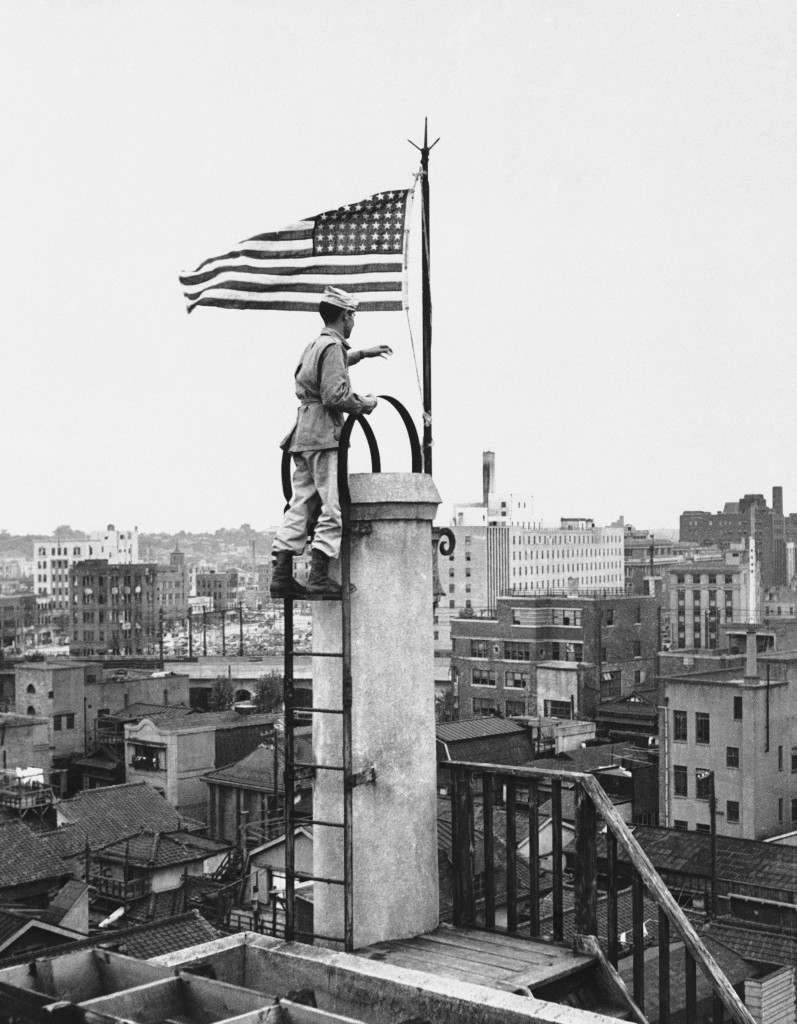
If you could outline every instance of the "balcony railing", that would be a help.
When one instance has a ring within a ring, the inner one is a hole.
[[[552,831],[551,870],[552,937],[556,942],[564,939],[564,882],[562,824],[562,787],[574,791],[574,931],[576,944],[581,951],[600,955],[597,920],[597,837],[600,818],[605,826],[607,873],[605,945],[609,970],[617,968],[620,940],[618,932],[619,848],[631,866],[632,890],[633,1000],[643,1015],[645,1002],[645,892],[658,908],[658,1017],[660,1024],[670,1021],[670,970],[671,942],[683,942],[685,962],[687,1024],[697,1021],[697,965],[708,981],[713,994],[713,1024],[721,1024],[725,1011],[739,1024],[755,1024],[753,1018],[596,778],[585,773],[451,761],[445,766],[451,770],[453,893],[454,924],[532,938],[541,937],[539,824],[541,802],[550,798]],[[519,882],[516,823],[520,807],[528,813],[529,833],[528,879],[522,892]],[[484,879],[475,876],[474,800],[481,801]],[[505,844],[506,860],[504,891],[497,892],[498,867],[495,856],[496,844]],[[505,835],[496,835],[494,813],[496,794],[504,794]],[[506,928],[496,926],[497,902],[506,905]]]
[[[129,902],[146,896],[150,890],[150,880],[144,876],[125,881],[117,878],[93,873],[90,878],[90,883],[96,890],[99,895],[123,902]]]

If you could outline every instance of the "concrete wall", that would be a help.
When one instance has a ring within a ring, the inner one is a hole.
[[[17,666],[15,674],[15,704],[18,714],[28,714],[33,708],[33,714],[47,718],[50,723],[50,740],[53,756],[58,757],[85,753],[86,722],[84,704],[86,677],[91,668],[85,664],[65,661],[62,665],[51,662],[32,662]],[[56,715],[60,723],[60,728],[56,728]],[[74,715],[74,720],[68,719],[66,715]],[[100,672],[91,665],[94,674]]]
[[[440,499],[430,477],[422,474],[354,474],[350,479],[352,506],[351,577],[356,589],[351,598],[352,678],[352,751],[355,771],[374,766],[376,781],[353,789],[354,846],[353,850],[354,947],[433,930],[438,920],[436,769],[434,702],[434,655],[430,613],[432,602],[431,522]],[[342,773],[317,770],[313,788],[314,816],[327,821],[343,820]],[[314,885],[315,927],[322,935],[343,936],[343,900],[340,886]],[[314,873],[325,877],[343,878],[342,830],[316,827],[314,838]],[[341,651],[341,602],[314,602],[313,649],[325,651]],[[315,763],[341,765],[342,745],[340,716],[318,715],[314,718],[313,755]],[[326,707],[341,707],[341,661],[317,658],[313,667],[314,703]]]
[[[740,838],[758,839],[784,831],[789,825],[794,778],[791,774],[791,747],[794,741],[797,706],[794,684],[774,683],[769,687],[769,711],[767,715],[767,686],[759,680],[664,679],[668,721],[665,734],[660,728],[660,744],[667,744],[667,755],[661,758],[661,771],[670,773],[667,786],[662,778],[662,807],[666,796],[670,798],[670,826],[676,819],[686,821],[689,828],[709,823],[709,801],[696,799],[696,769],[714,770],[718,812],[717,827],[719,833]],[[709,713],[710,743],[697,743],[695,717],[696,712]],[[675,765],[686,766],[688,796],[675,797],[673,779]],[[687,711],[687,741],[674,740],[673,715],[675,710]],[[739,803],[739,823],[728,821],[727,800]],[[739,768],[733,768],[726,765],[728,746],[739,751]],[[742,720],[734,719],[734,697],[742,697]],[[767,751],[767,717],[769,721],[769,747]]]
[[[34,717],[12,714],[0,714],[0,769],[13,769],[17,767],[35,767],[44,769],[45,777],[49,777],[52,764],[50,745],[50,721],[43,717]]]

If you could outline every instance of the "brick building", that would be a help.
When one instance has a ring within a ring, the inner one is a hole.
[[[652,683],[658,633],[659,603],[655,597],[581,595],[552,597],[499,597],[497,611],[452,621],[452,670],[458,690],[460,718],[467,718],[483,714],[540,715],[571,718],[594,715],[598,703]]]
[[[238,600],[239,575],[236,570],[221,571],[213,570],[197,571],[195,579],[196,597],[207,597],[211,599],[213,610],[218,611],[226,610],[235,606]]]
[[[713,544],[725,549],[736,543],[746,543],[751,536],[755,538],[756,552],[760,567],[762,585],[766,588],[788,584],[786,546],[787,536],[782,487],[776,486],[772,488],[772,508],[768,507],[762,494],[748,494],[736,502],[727,502],[721,512],[713,513],[694,510],[684,511],[680,517],[680,540],[695,542],[701,545]]]
[[[746,565],[728,564],[724,561],[682,563],[669,568],[665,575],[665,591],[670,643],[674,649],[717,649],[720,645],[722,627],[725,623],[746,621],[749,611],[749,572]]]
[[[33,545],[34,585],[37,602],[39,624],[68,629],[71,608],[70,571],[76,563],[90,559],[98,559],[110,564],[130,564],[138,561],[138,528],[128,531],[118,531],[113,524],[109,524],[103,533],[92,534],[87,540],[65,540],[57,536],[36,540]]]
[[[101,655],[142,655],[156,652],[160,633],[159,580],[158,566],[154,563],[113,564],[96,558],[75,564],[70,571],[71,642],[69,653],[80,658]]]
[[[19,593],[0,596],[0,648],[13,645],[23,648],[25,633],[32,630],[37,621],[37,608],[35,595],[31,593]]]

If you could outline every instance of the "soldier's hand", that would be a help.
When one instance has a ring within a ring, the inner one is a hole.
[[[372,394],[368,394],[362,397],[366,404],[365,413],[368,414],[372,412],[378,403],[376,396]]]
[[[379,357],[386,358],[394,353],[392,349],[389,345],[383,344],[366,349],[367,356],[371,358]]]

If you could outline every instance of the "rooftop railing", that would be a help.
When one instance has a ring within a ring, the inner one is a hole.
[[[565,787],[574,791],[574,834],[573,881],[575,945],[582,951],[600,955],[597,920],[598,890],[597,838],[600,820],[606,828],[606,933],[604,945],[609,969],[617,968],[620,944],[618,928],[619,849],[630,866],[632,883],[633,1000],[644,1020],[646,951],[645,892],[658,908],[658,1021],[665,1024],[671,1020],[670,961],[673,943],[682,942],[685,962],[687,1024],[697,1021],[697,970],[698,965],[713,991],[712,1024],[721,1024],[726,1014],[739,1024],[755,1024],[751,1015],[596,778],[586,773],[454,761],[447,764],[452,773],[451,796],[454,924],[533,938],[542,936],[539,831],[542,801],[550,798],[552,837],[550,875],[552,914],[550,930],[555,942],[564,940],[564,881],[562,823],[562,792]],[[528,879],[520,891],[517,843],[517,812],[522,808],[528,815],[529,834]],[[484,873],[475,874],[476,833],[474,823],[474,801],[481,801]],[[496,834],[494,813],[497,798],[504,799],[505,835]],[[505,848],[506,865],[498,867],[495,855],[498,844]],[[506,906],[506,926],[497,926],[497,906]],[[497,877],[502,877],[502,891],[498,892]]]

